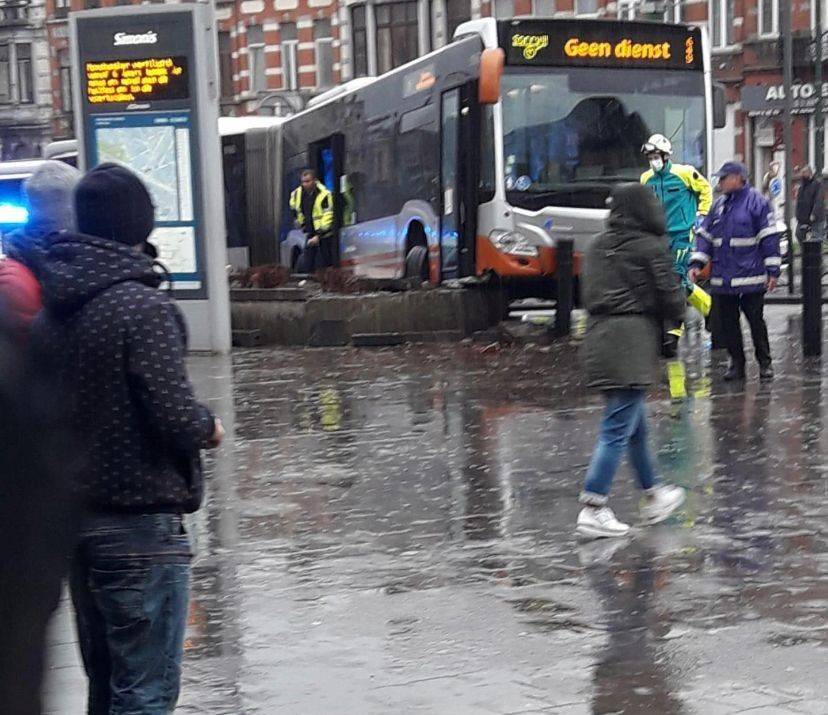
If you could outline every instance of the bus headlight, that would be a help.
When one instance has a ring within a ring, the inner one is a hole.
[[[495,230],[489,234],[489,240],[499,251],[507,254],[532,257],[538,257],[538,248],[530,244],[525,236],[521,233],[517,231]]]

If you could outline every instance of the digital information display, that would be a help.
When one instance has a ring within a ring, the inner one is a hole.
[[[110,6],[72,12],[69,17],[72,57],[73,99],[79,148],[79,165],[84,170],[109,161],[125,166],[137,175],[150,192],[155,212],[155,226],[148,240],[157,248],[159,262],[169,271],[171,294],[178,301],[187,322],[191,349],[227,353],[231,348],[231,335],[220,138],[216,129],[220,105],[216,86],[218,52],[214,3],[201,2]]]
[[[129,103],[145,101],[189,99],[189,79],[186,56],[176,57],[156,57],[133,60],[120,60],[93,62],[86,62],[84,66],[86,93],[86,101],[93,105]]]
[[[702,56],[701,31],[697,28],[646,23],[566,20],[558,21],[539,21],[525,20],[501,25],[501,45],[505,49],[507,64],[527,66],[567,66],[613,68],[651,68],[703,70]]]
[[[109,113],[90,116],[94,149],[93,164],[112,162],[126,166],[138,175],[150,192],[156,212],[156,227],[149,240],[158,248],[159,259],[172,275],[174,288],[178,290],[198,290],[202,288],[197,247],[191,152],[191,119],[189,111],[120,114]]]

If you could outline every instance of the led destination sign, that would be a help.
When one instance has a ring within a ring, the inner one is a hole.
[[[697,28],[646,23],[590,21],[527,21],[506,22],[501,28],[501,44],[506,52],[508,64],[530,66],[581,66],[616,68],[633,68],[702,69],[701,34]]]
[[[89,103],[95,105],[102,105],[164,100],[177,100],[189,98],[189,82],[186,57],[159,57],[133,60],[111,60],[85,63],[86,98]]]

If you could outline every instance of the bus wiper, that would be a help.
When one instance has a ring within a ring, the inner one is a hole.
[[[625,175],[604,175],[604,176],[579,179],[574,179],[572,183],[582,184],[586,183],[605,184],[609,182],[638,182],[638,177],[633,177]]]

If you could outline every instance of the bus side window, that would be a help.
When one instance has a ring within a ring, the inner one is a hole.
[[[280,233],[279,239],[281,244],[287,237],[288,233],[295,228],[294,218],[289,205],[291,193],[300,185],[300,180],[301,168],[287,168],[285,175],[285,179],[282,183],[282,205]]]
[[[494,139],[494,110],[492,105],[485,105],[481,107],[480,128],[480,141],[479,194],[479,203],[485,203],[494,199],[495,191],[496,177]]]
[[[329,191],[335,192],[334,159],[333,150],[330,146],[326,146],[320,149],[320,178]]]
[[[353,226],[357,221],[354,183],[355,174],[350,175],[346,174],[340,178],[340,194],[342,198],[342,226]]]
[[[404,114],[400,120],[398,142],[398,152],[400,164],[408,169],[398,173],[399,197],[401,201],[422,200],[436,203],[435,186],[430,180],[437,170],[436,159],[436,148],[439,144],[436,137],[437,127],[437,114],[435,105],[430,104]]]

